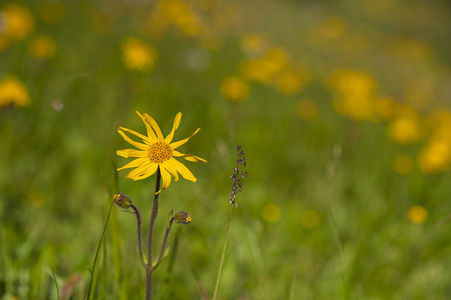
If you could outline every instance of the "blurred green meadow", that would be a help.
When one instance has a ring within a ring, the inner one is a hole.
[[[119,0],[42,0],[0,1],[0,299],[83,299],[87,293],[93,261],[113,195],[118,192],[115,183],[115,169],[131,161],[117,156],[116,150],[131,148],[117,132],[119,125],[145,134],[145,127],[135,111],[153,116],[166,137],[178,112],[184,113],[174,140],[184,139],[201,126],[202,130],[179,150],[205,158],[208,164],[184,162],[197,178],[196,183],[181,179],[162,192],[155,230],[155,251],[160,248],[169,211],[189,211],[193,220],[189,225],[174,224],[168,243],[172,252],[154,274],[154,299],[203,299],[202,288],[212,297],[226,229],[229,209],[228,197],[232,184],[230,177],[236,162],[236,145],[241,144],[246,154],[249,177],[244,182],[232,219],[218,299],[449,299],[451,295],[451,35],[451,10],[448,1],[366,0],[321,1]],[[144,299],[145,272],[136,252],[136,219],[114,206],[101,256],[95,299]],[[143,236],[146,232],[155,186],[155,176],[137,182],[126,178],[127,171],[118,171],[119,190],[130,196],[143,215]]]

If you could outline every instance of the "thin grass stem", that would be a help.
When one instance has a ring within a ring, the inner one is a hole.
[[[234,205],[231,205],[231,207],[228,222],[225,236],[224,243],[222,251],[220,263],[214,291],[213,300],[215,300],[217,295],[220,279],[222,271],[225,254],[226,246],[227,246],[228,236],[229,229],[232,217],[232,214]]]

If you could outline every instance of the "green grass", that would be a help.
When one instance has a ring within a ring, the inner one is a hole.
[[[323,84],[331,71],[340,68],[360,70],[369,73],[378,83],[378,96],[390,96],[413,107],[425,120],[436,106],[449,109],[449,31],[451,20],[447,1],[418,2],[398,1],[380,7],[375,1],[314,2],[282,1],[258,1],[240,2],[216,1],[210,10],[202,9],[201,1],[190,1],[192,11],[198,14],[220,42],[218,48],[203,47],[211,36],[186,36],[173,26],[161,34],[148,33],[147,20],[153,5],[135,6],[116,1],[59,1],[66,8],[60,24],[50,25],[40,19],[39,10],[44,1],[3,1],[0,10],[8,3],[19,3],[29,8],[35,20],[34,31],[23,40],[16,41],[0,53],[0,80],[11,74],[20,79],[28,89],[32,101],[29,106],[0,109],[0,299],[58,299],[55,282],[61,287],[74,273],[83,276],[73,287],[73,299],[85,298],[96,251],[100,256],[95,299],[144,299],[146,277],[136,250],[136,218],[113,207],[103,249],[98,247],[113,194],[120,191],[130,196],[143,215],[143,244],[152,204],[155,177],[135,182],[125,178],[126,171],[119,171],[117,184],[111,162],[120,167],[127,162],[114,153],[129,146],[116,131],[120,125],[144,133],[144,127],[135,110],[153,115],[165,135],[170,132],[174,116],[181,110],[184,116],[174,139],[186,138],[199,127],[203,129],[180,150],[185,153],[192,153],[208,160],[208,164],[185,162],[198,180],[196,184],[182,179],[161,193],[159,213],[155,226],[154,253],[159,253],[169,211],[188,211],[194,220],[186,227],[174,223],[168,243],[172,250],[154,274],[154,299],[202,299],[201,284],[212,298],[226,229],[236,145],[241,144],[247,156],[249,176],[239,196],[230,229],[218,299],[448,299],[451,295],[451,252],[450,241],[451,177],[448,169],[433,175],[424,175],[416,165],[417,156],[427,139],[405,147],[388,139],[386,122],[352,119],[335,111],[332,105],[333,93]],[[218,89],[224,76],[240,74],[240,62],[247,56],[239,46],[242,33],[262,33],[272,46],[284,48],[293,63],[309,70],[311,77],[305,88],[293,96],[284,96],[273,87],[250,81],[250,97],[239,103],[229,102]],[[160,53],[152,72],[128,71],[122,61],[121,42],[131,36],[143,39]],[[49,35],[57,42],[57,52],[50,60],[39,61],[27,55],[31,40],[38,35]],[[410,103],[405,91],[419,81],[431,85],[426,104]],[[295,112],[300,99],[312,99],[318,107],[317,118],[310,122],[302,121]],[[321,35],[317,29],[328,18],[339,18],[344,24],[344,35]],[[400,153],[412,156],[415,166],[408,175],[400,175],[393,170],[393,161]],[[407,217],[408,209],[419,204],[429,212],[425,223],[413,224]],[[401,55],[389,45],[398,40],[415,40],[426,48],[402,48]],[[320,221],[313,229],[302,225],[303,212],[314,209]],[[277,221],[268,223],[263,207],[271,203],[278,205],[281,213]],[[107,30],[97,33],[92,21],[99,17]],[[64,105],[61,111],[54,110],[53,103],[58,100]],[[223,15],[234,10],[238,19]],[[334,149],[341,149],[341,155],[334,155]]]

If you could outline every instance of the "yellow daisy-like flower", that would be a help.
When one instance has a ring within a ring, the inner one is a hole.
[[[141,134],[126,128],[119,127],[118,131],[124,139],[126,141],[140,150],[132,149],[118,150],[116,154],[125,158],[136,157],[136,159],[119,169],[134,168],[126,177],[135,180],[144,179],[154,174],[159,168],[163,183],[162,189],[156,193],[158,193],[170,186],[172,175],[177,182],[179,178],[178,173],[186,179],[196,183],[196,178],[186,166],[175,159],[174,157],[182,157],[189,161],[206,163],[207,161],[199,157],[189,154],[184,154],[174,150],[184,144],[200,130],[200,127],[189,137],[176,142],[172,142],[174,134],[180,123],[182,114],[180,112],[176,115],[171,133],[165,139],[155,120],[147,114],[142,115],[136,111],[136,112],[145,124],[147,131],[147,137]],[[142,139],[144,143],[136,142],[128,137],[125,132],[132,134]]]

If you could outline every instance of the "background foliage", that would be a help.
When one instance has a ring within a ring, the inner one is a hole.
[[[156,231],[162,241],[167,212],[185,210],[194,217],[191,225],[174,227],[170,240],[171,248],[176,234],[179,242],[172,268],[166,260],[155,274],[155,296],[164,299],[202,298],[199,283],[212,295],[227,220],[229,195],[237,143],[246,151],[249,175],[235,209],[219,295],[221,299],[420,299],[427,298],[446,299],[451,296],[450,255],[451,77],[450,63],[451,11],[447,1],[365,0],[324,1],[114,0],[79,1],[33,0],[0,2],[0,293],[2,299],[57,299],[51,268],[56,274],[61,288],[77,299],[84,296],[94,255],[113,193],[114,166],[126,163],[114,153],[126,145],[116,130],[120,125],[144,133],[144,126],[134,111],[147,112],[155,118],[165,134],[169,134],[175,114],[181,110],[184,118],[175,138],[184,138],[200,126],[203,130],[180,150],[208,159],[208,165],[186,163],[198,179],[196,183],[180,180],[162,193]],[[136,253],[135,218],[115,207],[107,236],[97,291],[98,299],[143,299],[145,275]],[[146,224],[150,211],[155,178],[134,182],[125,178],[125,171],[119,172],[120,188],[141,210]]]

